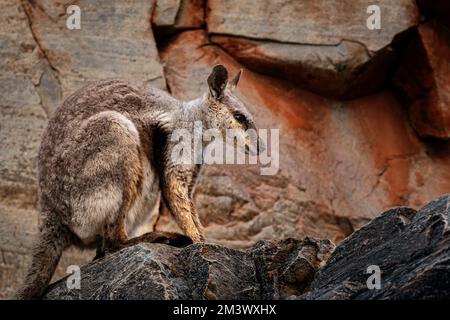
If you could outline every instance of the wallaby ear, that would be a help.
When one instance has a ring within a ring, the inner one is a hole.
[[[226,87],[228,80],[228,72],[226,68],[222,65],[215,65],[212,70],[212,71],[207,80],[207,81],[209,88],[211,94],[213,98],[219,99],[222,97]]]
[[[233,78],[230,82],[229,86],[230,88],[230,90],[234,90],[237,86],[239,82],[241,75],[243,71],[243,69],[240,69],[239,71]]]

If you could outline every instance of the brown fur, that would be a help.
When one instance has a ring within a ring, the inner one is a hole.
[[[16,295],[20,299],[39,298],[50,280],[63,250],[70,245],[82,247],[97,247],[98,258],[106,251],[116,250],[141,241],[159,242],[180,246],[205,240],[203,228],[192,201],[192,195],[196,179],[200,169],[199,165],[180,165],[172,162],[170,157],[172,144],[167,137],[177,128],[191,128],[193,121],[202,121],[207,128],[218,128],[224,130],[231,127],[254,127],[254,123],[242,103],[231,94],[231,88],[226,89],[228,74],[224,66],[215,66],[208,80],[210,92],[203,97],[189,102],[181,102],[162,91],[152,88],[145,90],[121,80],[104,80],[87,85],[68,97],[51,118],[43,137],[39,153],[39,191],[41,211],[43,222],[40,229],[40,237],[33,254],[33,261],[23,286]],[[160,232],[149,233],[136,238],[129,238],[139,224],[145,220],[151,210],[159,205],[160,192],[164,201],[180,227],[189,238],[180,235]],[[245,115],[245,121],[235,121],[236,112]],[[232,82],[232,88],[237,84],[240,73]]]

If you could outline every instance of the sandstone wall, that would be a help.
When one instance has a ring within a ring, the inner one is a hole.
[[[241,68],[245,70],[237,93],[247,104],[261,128],[280,128],[280,170],[276,176],[260,176],[258,166],[209,166],[201,178],[195,194],[195,201],[206,228],[208,241],[237,248],[249,247],[259,240],[309,236],[330,239],[337,243],[383,211],[393,206],[410,206],[416,208],[450,190],[450,81],[449,77],[450,39],[445,26],[449,12],[420,1],[408,0],[396,1],[380,0],[382,30],[370,30],[366,28],[367,7],[372,1],[358,0],[284,1],[148,0],[132,1],[76,1],[81,10],[81,30],[67,30],[65,9],[74,1],[24,0],[0,0],[0,298],[8,298],[21,282],[30,260],[30,250],[36,235],[38,221],[36,179],[36,157],[41,135],[49,118],[62,99],[89,80],[111,77],[129,78],[167,90],[180,99],[191,99],[205,92],[207,76],[212,65],[223,62],[233,73]],[[61,278],[68,264],[83,264],[92,258],[92,253],[73,250],[64,255],[54,279]],[[177,230],[174,223],[166,213],[151,228]]]

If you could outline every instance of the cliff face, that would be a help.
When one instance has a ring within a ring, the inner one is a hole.
[[[450,38],[444,25],[450,16],[445,3],[408,0],[380,2],[382,30],[371,30],[366,27],[368,1],[253,1],[179,0],[135,1],[129,4],[122,1],[78,1],[81,12],[81,30],[66,29],[66,8],[72,2],[2,0],[0,14],[0,241],[0,297],[8,297],[22,281],[38,225],[36,171],[36,159],[41,135],[51,114],[63,99],[89,80],[111,77],[127,78],[167,90],[180,99],[195,98],[206,91],[206,79],[212,65],[223,62],[234,74],[240,67],[245,69],[237,94],[248,104],[260,128],[280,128],[280,169],[275,176],[260,176],[258,166],[207,166],[195,192],[195,202],[206,229],[208,242],[233,248],[247,248],[262,240],[311,237],[330,240],[337,244],[383,211],[395,206],[419,207],[450,190],[450,82],[449,78]],[[64,255],[54,279],[61,278],[69,264],[84,264],[92,259],[92,253],[69,251]],[[151,223],[141,230],[178,230],[166,212],[160,219],[152,216]]]

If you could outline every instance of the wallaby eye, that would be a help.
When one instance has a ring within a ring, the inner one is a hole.
[[[236,120],[237,121],[240,123],[244,123],[246,119],[246,118],[243,114],[239,113],[235,113],[234,116],[234,117]]]

